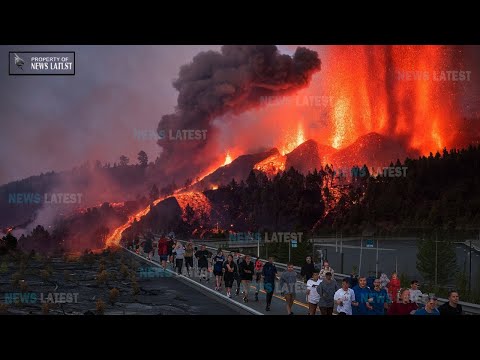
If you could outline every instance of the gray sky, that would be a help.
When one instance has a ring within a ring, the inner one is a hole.
[[[155,131],[162,115],[173,112],[177,95],[170,82],[177,76],[180,65],[188,62],[200,51],[220,48],[220,46],[170,46],[0,46],[0,69],[5,69],[0,74],[0,154],[0,184],[52,170],[58,171],[69,169],[88,159],[115,162],[121,154],[126,154],[135,164],[137,151],[145,150],[152,161],[158,154],[159,148],[154,140],[135,138],[135,129]],[[76,51],[76,76],[8,76],[7,51]]]

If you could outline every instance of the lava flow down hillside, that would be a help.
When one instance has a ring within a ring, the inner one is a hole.
[[[197,180],[176,192],[215,190],[233,180],[244,181],[252,169],[263,172],[269,177],[293,167],[304,174],[331,163],[335,167],[350,167],[355,165],[388,166],[390,162],[412,158],[447,149],[464,147],[479,139],[479,125],[467,129],[464,94],[470,83],[471,70],[466,65],[463,48],[454,46],[402,46],[314,46],[297,48],[292,56],[280,53],[276,46],[223,46],[220,52],[203,52],[194,57],[192,62],[181,67],[178,78],[172,84],[179,92],[176,113],[161,117],[157,131],[198,130],[207,132],[204,139],[192,141],[169,141],[161,138],[158,143],[162,150],[161,159],[166,174],[181,183],[189,178]],[[133,220],[145,215],[150,211],[146,208],[130,218],[129,222],[116,229],[107,240],[108,245],[118,243],[122,232],[130,226]],[[184,211],[188,197],[176,199]]]

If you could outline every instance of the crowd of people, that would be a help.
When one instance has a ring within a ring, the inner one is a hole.
[[[322,315],[332,315],[335,311],[337,315],[463,315],[458,292],[453,290],[449,292],[448,302],[438,307],[436,295],[430,294],[422,294],[419,281],[413,279],[409,288],[402,289],[399,278],[395,272],[389,277],[383,272],[379,277],[373,276],[368,277],[352,275],[342,280],[340,287],[334,277],[334,272],[326,259],[319,270],[309,255],[300,270],[300,275],[306,287],[306,299],[309,315],[316,315],[317,307]],[[168,264],[179,274],[183,274],[184,264],[187,276],[198,275],[200,282],[208,282],[212,271],[215,281],[215,291],[222,291],[223,285],[227,296],[231,299],[234,286],[236,297],[241,292],[245,303],[249,301],[251,283],[255,280],[255,301],[259,302],[259,293],[263,287],[266,294],[266,311],[270,311],[271,303],[277,282],[280,292],[286,303],[287,314],[294,315],[292,310],[298,287],[298,276],[292,263],[287,263],[287,269],[278,276],[278,271],[271,256],[265,264],[259,259],[253,260],[251,256],[233,252],[226,254],[221,248],[214,254],[206,249],[206,245],[201,245],[199,249],[190,241],[184,245],[172,237],[161,236],[156,247],[162,267],[166,269]],[[151,260],[155,250],[152,236],[146,236],[143,244],[133,244],[133,250],[143,252],[146,257]]]

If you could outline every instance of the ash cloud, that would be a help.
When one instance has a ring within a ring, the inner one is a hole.
[[[168,175],[185,177],[197,174],[218,159],[219,155],[216,147],[218,132],[212,123],[215,118],[228,114],[239,114],[260,105],[264,96],[287,95],[305,87],[309,84],[313,74],[321,69],[321,62],[316,51],[301,47],[297,48],[293,56],[281,54],[275,45],[227,45],[222,47],[220,52],[212,51],[202,52],[193,58],[192,63],[180,67],[179,76],[172,84],[179,92],[175,114],[164,115],[158,125],[158,131],[174,131],[188,129],[207,130],[207,141],[174,141],[167,138],[157,142],[162,148],[161,160]]]

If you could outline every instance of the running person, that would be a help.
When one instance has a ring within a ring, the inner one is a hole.
[[[314,268],[312,277],[307,282],[307,300],[309,308],[309,315],[315,315],[318,303],[320,299],[320,295],[317,291],[317,287],[321,284],[322,280],[319,277],[319,270]]]
[[[294,267],[293,263],[287,263],[287,271],[282,272],[280,279],[280,284],[281,294],[285,297],[288,315],[293,315],[292,308],[296,294],[295,289],[297,273],[294,271]]]
[[[185,250],[183,246],[180,242],[177,242],[177,244],[174,250],[173,249],[173,254],[175,254],[175,259],[176,257],[175,264],[177,271],[178,274],[182,274],[183,262],[184,258]]]
[[[235,276],[236,280],[236,286],[237,284],[236,290],[236,294],[238,297],[241,287],[241,282],[239,270],[240,268],[240,264],[244,261],[240,253],[237,252],[235,256],[234,257],[234,261],[236,262],[237,266],[237,272]]]
[[[266,311],[270,311],[270,307],[272,299],[274,293],[277,270],[273,262],[273,257],[269,257],[268,261],[263,267],[263,271],[262,271],[264,279],[264,288],[266,292]]]
[[[342,287],[335,292],[334,296],[334,300],[337,306],[337,315],[352,315],[352,305],[355,301],[355,292],[349,288],[349,278],[344,278],[342,282]]]
[[[216,255],[212,258],[212,262],[213,272],[215,276],[216,284],[215,290],[220,291],[221,289],[223,273],[223,265],[225,261],[225,257],[223,256],[223,252],[220,248]]]
[[[168,262],[171,264],[172,268],[173,269],[174,269],[173,256],[173,250],[175,246],[174,242],[173,241],[170,237],[167,238],[168,246]]]
[[[167,239],[163,236],[162,236],[159,241],[158,244],[158,253],[164,272],[166,269],[167,264],[166,264],[168,257],[168,243]]]
[[[325,274],[325,278],[317,288],[317,291],[319,295],[319,301],[318,305],[320,309],[321,315],[325,315],[330,316],[333,314],[334,300],[334,296],[335,292],[339,289],[337,282],[332,278],[332,275],[329,271]]]
[[[262,275],[263,265],[262,261],[258,258],[255,263],[255,276],[256,284],[255,301],[258,301],[258,297]]]
[[[210,252],[206,250],[206,249],[205,245],[202,245],[200,250],[195,253],[195,255],[198,260],[198,267],[199,271],[200,281],[201,283],[202,278],[202,276],[204,280],[209,281],[209,278],[207,277],[208,267],[208,257],[210,256]]]
[[[145,241],[143,249],[144,253],[145,253],[148,260],[152,260],[153,252],[153,239],[149,236],[148,236]]]
[[[185,265],[187,270],[187,275],[190,276],[190,268],[192,268],[192,276],[194,273],[193,265],[193,261],[194,249],[193,244],[190,240],[186,245],[184,257],[185,261]]]
[[[251,258],[248,254],[245,258],[245,260],[240,263],[239,270],[241,282],[242,282],[243,290],[244,297],[243,298],[244,302],[248,302],[248,293],[250,285],[251,280],[252,282],[254,270],[254,265],[252,261],[251,263]]]
[[[235,275],[238,271],[236,263],[233,260],[233,255],[229,254],[223,266],[224,270],[224,278],[227,295],[230,299],[232,297],[231,293],[231,289],[234,281]]]

